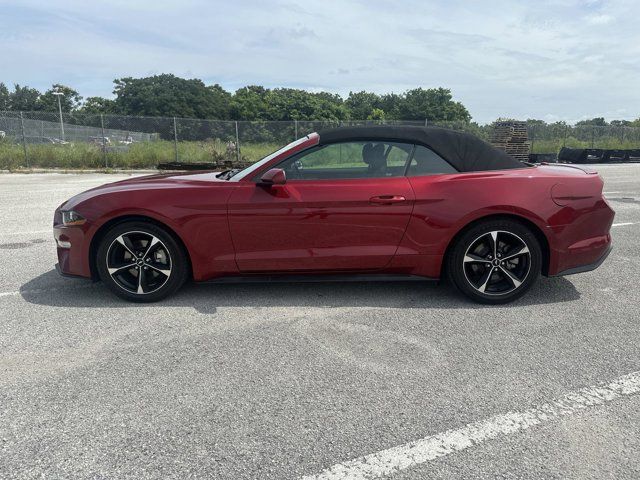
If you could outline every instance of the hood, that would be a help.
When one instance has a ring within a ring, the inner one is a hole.
[[[58,208],[72,209],[82,202],[100,195],[145,190],[171,189],[176,188],[193,186],[214,185],[229,185],[228,181],[217,178],[218,172],[208,171],[204,172],[189,172],[157,174],[135,177],[102,185],[83,192],[71,198]]]
[[[142,188],[146,186],[152,185],[156,187],[164,185],[171,185],[188,184],[204,182],[227,182],[216,177],[221,172],[209,171],[192,172],[166,173],[149,175],[134,177],[110,183],[97,187],[91,190],[117,187],[115,188],[120,188],[129,189],[130,186],[138,186]]]

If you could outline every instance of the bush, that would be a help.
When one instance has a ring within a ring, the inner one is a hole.
[[[2,140],[0,143],[0,170],[8,170],[12,171],[21,167],[21,166],[25,166],[23,148],[6,140]]]

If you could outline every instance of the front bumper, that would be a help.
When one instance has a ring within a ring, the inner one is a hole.
[[[83,276],[66,273],[63,271],[58,263],[55,264],[55,269],[59,275],[69,278],[78,278],[86,280],[88,280],[87,278]]]
[[[91,273],[89,263],[89,246],[86,235],[85,229],[80,227],[65,227],[61,225],[54,225],[53,233],[57,246],[57,256],[58,260],[57,269],[63,275],[78,277],[91,278]]]

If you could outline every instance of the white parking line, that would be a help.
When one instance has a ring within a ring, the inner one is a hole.
[[[606,385],[587,387],[566,395],[561,398],[521,412],[510,412],[469,424],[461,428],[451,430],[335,465],[316,475],[302,477],[305,480],[360,480],[377,478],[410,468],[453,453],[464,450],[492,439],[525,430],[542,423],[549,422],[565,416],[572,415],[590,407],[605,404],[622,397],[640,393],[640,370],[618,378]]]
[[[634,225],[636,223],[632,222],[625,222],[623,223],[616,223],[612,224],[612,227],[626,226],[630,225]]]
[[[19,295],[24,294],[34,294],[47,293],[55,291],[68,290],[82,289],[87,288],[92,288],[98,284],[92,282],[82,285],[78,285],[66,287],[51,288],[43,289],[35,289],[19,291],[0,292],[0,297],[6,297]]]
[[[0,297],[11,296],[17,295],[21,292],[17,291],[13,291],[11,292],[0,292]]]
[[[32,189],[30,185],[29,195],[34,195],[44,193],[55,193],[62,192],[66,190],[77,190],[82,187],[71,185],[70,186],[64,185],[60,185],[53,189],[39,188],[41,189]],[[2,193],[6,196],[12,196],[17,193],[24,193],[24,190],[21,188],[14,191],[8,190]]]
[[[23,235],[31,235],[48,233],[53,234],[53,230],[52,228],[48,230],[31,231],[15,232],[0,232],[0,236],[4,236]]]

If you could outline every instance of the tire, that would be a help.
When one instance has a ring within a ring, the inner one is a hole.
[[[449,279],[460,291],[475,302],[487,304],[503,304],[516,300],[526,293],[535,283],[540,275],[542,263],[542,254],[539,242],[531,230],[519,222],[507,219],[485,221],[472,226],[462,233],[450,251],[446,262],[446,266]]]
[[[190,271],[186,252],[174,237],[164,229],[150,222],[138,221],[131,221],[116,225],[103,236],[97,250],[96,265],[100,278],[114,294],[126,300],[137,302],[153,302],[161,300],[177,292],[187,280]]]

